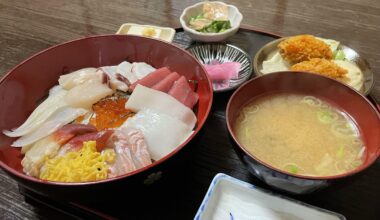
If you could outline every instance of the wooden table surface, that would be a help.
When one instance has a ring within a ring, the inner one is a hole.
[[[58,43],[90,35],[114,33],[122,23],[130,22],[135,23],[179,27],[179,16],[184,8],[195,3],[197,1],[127,1],[123,0],[113,1],[88,0],[64,1],[54,1],[34,0],[22,1],[0,0],[0,76],[4,75],[15,65],[33,54]],[[358,51],[369,63],[375,75],[375,85],[371,95],[380,102],[380,0],[350,0],[320,1],[306,0],[302,1],[292,0],[269,0],[265,1],[255,0],[236,0],[228,2],[237,6],[244,16],[243,23],[252,27],[281,35],[292,35],[306,33],[322,36],[328,38],[336,39]],[[362,203],[366,198],[370,197],[369,201],[380,204],[380,165],[378,160],[375,165],[371,168],[353,184],[352,189],[363,188],[354,195],[339,195],[348,192],[351,186],[347,186],[345,191],[326,190],[324,194],[337,193],[331,198],[337,201],[325,201],[329,203],[338,203],[342,204],[346,202],[352,204],[342,209],[343,205],[323,205],[324,201],[323,197],[317,196],[313,201],[313,196],[301,197],[296,198],[339,212],[343,210],[348,219],[380,219],[380,209],[375,209],[380,205]],[[1,171],[0,176],[0,219],[20,219],[49,218],[51,213],[42,211],[25,202],[18,192],[17,185]],[[200,163],[208,163],[207,157],[212,156],[217,169],[202,173],[203,177],[196,180],[203,189],[199,194],[204,194],[207,186],[213,175],[218,172],[225,172],[241,179],[249,181],[253,179],[242,171],[230,169],[228,164],[222,162],[223,158],[213,151],[212,147],[207,148],[206,144],[213,145],[210,141],[218,142],[218,140],[209,140],[204,143],[206,148],[197,153],[205,155]],[[361,182],[372,178],[378,178],[372,182],[377,185],[368,187],[361,186]],[[233,155],[230,163],[240,163]],[[234,154],[231,149],[224,149],[227,153]]]

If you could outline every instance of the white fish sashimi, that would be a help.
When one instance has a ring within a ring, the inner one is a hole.
[[[123,125],[123,127],[137,129],[141,131],[144,135],[149,151],[153,160],[158,160],[164,157],[170,153],[178,147],[185,139],[189,137],[192,131],[186,124],[179,120],[166,114],[150,109],[145,109],[140,111],[134,116],[126,121]]]
[[[62,90],[65,90],[61,87],[63,86],[57,85],[53,86],[49,91],[49,96],[53,95]]]
[[[126,92],[128,89],[129,88],[128,84],[121,80],[117,77],[117,66],[105,66],[100,68],[109,78],[109,82],[111,86],[112,89],[117,90],[115,89]]]
[[[128,80],[131,84],[137,81],[138,80],[137,76],[133,73],[132,72],[132,64],[126,61],[125,61],[121,63],[117,66],[117,68],[116,72],[122,75],[128,79]]]
[[[50,135],[36,142],[32,145],[31,146],[30,150],[27,151],[21,163],[23,167],[23,171],[28,175],[38,177],[40,172],[40,169],[43,164],[47,159],[52,158],[56,155],[60,146],[58,142],[54,140],[53,135]]]
[[[148,64],[143,62],[135,62],[132,64],[132,68],[131,71],[136,75],[138,79],[142,79],[143,78],[149,74],[156,70],[155,68]]]
[[[113,90],[111,89],[105,84],[100,83],[96,82],[88,82],[90,83],[85,83],[77,86],[69,90],[65,97],[65,100],[69,106],[73,107],[84,108],[90,109],[91,108],[93,104],[97,102],[103,98],[112,94]]]
[[[145,109],[152,109],[173,117],[181,121],[188,126],[191,131],[193,129],[197,121],[197,119],[193,111],[171,96],[166,93],[152,89],[146,87],[141,85],[137,85],[132,94],[126,103],[125,107],[134,111],[139,111]]]
[[[51,94],[48,98],[37,107],[28,118],[21,126],[16,129],[12,131],[3,131],[4,134],[11,137],[17,137],[25,135],[33,131],[43,124],[50,116],[63,107],[68,106],[64,100],[65,95],[66,96],[67,92],[66,90],[60,89]]]
[[[62,75],[60,77],[58,81],[62,88],[69,90],[70,89],[81,84],[91,82],[93,81],[100,82],[102,81],[102,74],[96,73],[97,69],[95,68],[83,68],[68,74]]]
[[[13,142],[11,146],[16,147],[21,147],[32,144],[37,141],[51,134],[63,126],[71,122],[80,116],[85,114],[89,111],[88,110],[81,108],[77,108],[65,107],[55,113],[37,129],[34,131],[28,134],[21,137],[17,140]]]

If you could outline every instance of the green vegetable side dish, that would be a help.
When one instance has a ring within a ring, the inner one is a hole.
[[[204,17],[202,13],[198,15],[191,18],[189,23],[192,28],[199,32],[206,33],[221,33],[231,28],[231,24],[230,20],[212,20],[212,21]]]
[[[203,33],[221,33],[225,31],[230,28],[231,28],[231,25],[229,20],[225,21],[213,21],[210,25],[203,28],[204,29],[196,30]]]

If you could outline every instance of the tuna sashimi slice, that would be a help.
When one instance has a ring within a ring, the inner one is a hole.
[[[133,91],[135,88],[137,84],[139,84],[150,88],[163,79],[171,73],[171,72],[167,67],[163,67],[161,68],[156,70],[145,77],[139,80],[134,83],[129,87],[129,91]]]
[[[185,101],[184,104],[185,105],[190,108],[193,108],[196,103],[198,102],[199,98],[198,94],[192,91],[190,91],[187,96]]]
[[[196,123],[197,119],[193,111],[177,100],[173,97],[163,92],[159,91],[140,85],[138,85],[126,103],[125,107],[132,110],[137,112],[144,109],[152,109],[164,113],[173,117],[183,122],[192,130]]]
[[[188,94],[191,90],[191,89],[185,77],[183,76],[182,76],[177,80],[175,81],[172,87],[169,91],[168,94],[170,95],[179,101],[179,102],[184,103],[188,95]]]
[[[172,72],[162,80],[155,84],[152,88],[153,89],[160,91],[165,92],[167,93],[170,89],[175,81],[180,78],[180,75],[178,73],[174,72]]]
[[[236,78],[238,78],[239,71],[241,66],[241,64],[237,62],[224,62],[226,63],[204,65],[205,68],[212,81],[219,81],[228,80]]]

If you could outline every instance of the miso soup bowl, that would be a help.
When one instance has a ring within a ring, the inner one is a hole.
[[[0,167],[23,187],[38,193],[58,199],[64,199],[72,201],[98,201],[110,199],[129,198],[132,194],[153,189],[162,190],[154,186],[165,180],[178,170],[182,171],[178,165],[182,161],[182,157],[187,156],[191,148],[197,140],[211,108],[213,93],[211,82],[208,78],[204,68],[194,57],[184,50],[171,44],[158,40],[138,36],[118,35],[104,35],[88,37],[60,44],[47,49],[29,58],[18,65],[0,80],[0,131],[13,128],[19,126],[48,94],[49,89],[57,83],[60,75],[86,67],[98,67],[118,64],[125,60],[132,62],[145,62],[157,68],[165,66],[189,79],[197,82],[196,91],[199,96],[199,101],[196,107],[197,124],[192,135],[171,153],[150,165],[124,175],[94,182],[72,183],[54,182],[41,180],[24,174],[22,170],[21,161],[23,157],[19,149],[9,146],[15,140],[0,133]]]
[[[226,115],[227,125],[231,141],[239,157],[253,175],[260,179],[272,187],[295,194],[303,194],[312,192],[325,187],[338,180],[345,179],[350,176],[360,173],[373,164],[379,156],[380,152],[380,117],[378,111],[367,98],[349,87],[335,80],[323,76],[310,73],[297,73],[288,71],[273,73],[257,77],[247,82],[234,92],[229,101],[227,106]],[[236,120],[243,106],[249,102],[257,98],[268,95],[279,94],[297,94],[314,96],[328,102],[342,111],[348,114],[355,122],[359,129],[366,148],[364,157],[364,161],[362,165],[351,171],[333,176],[309,176],[294,174],[274,167],[247,151],[244,145],[241,144],[237,138],[234,128]]]

